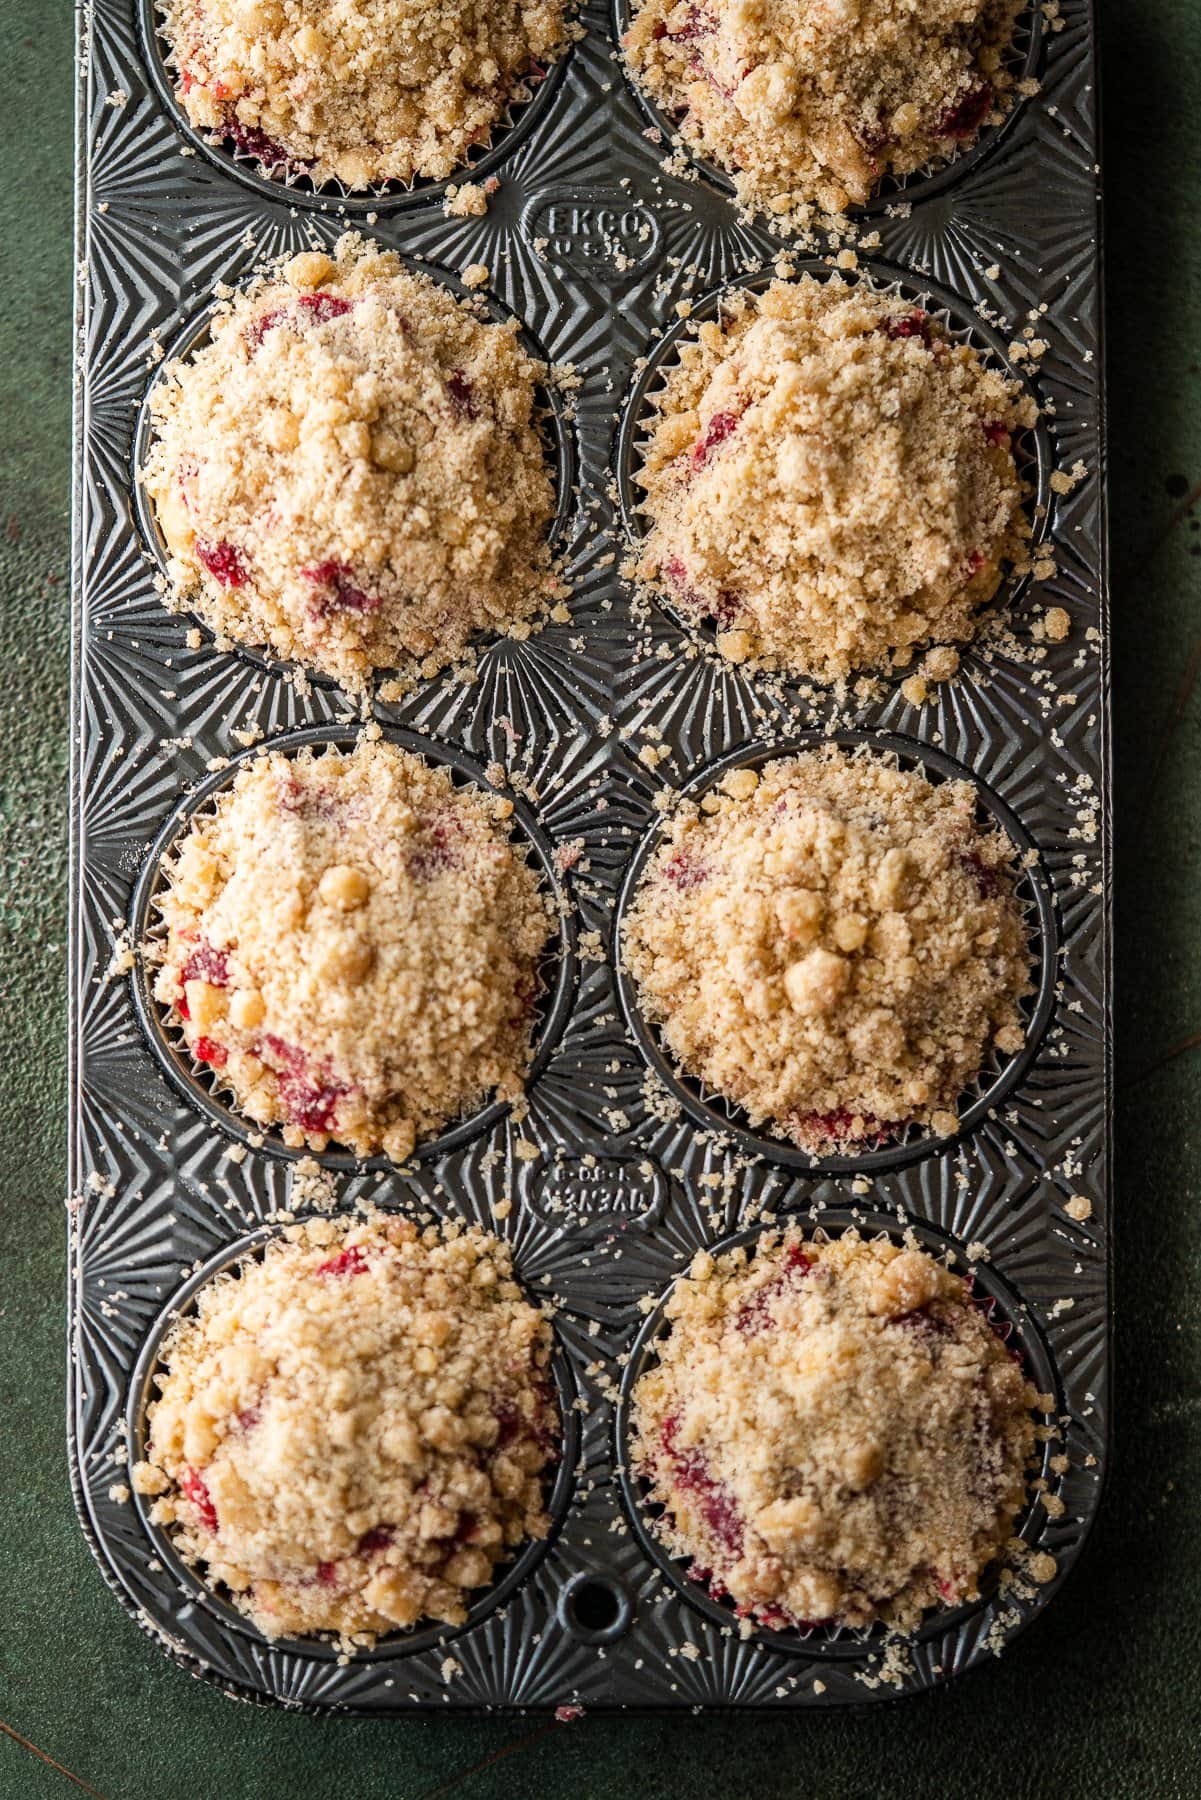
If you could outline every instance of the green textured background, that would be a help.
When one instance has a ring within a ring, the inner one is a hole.
[[[1195,1631],[1201,1561],[1195,1519],[1201,1467],[1201,1219],[1197,1109],[1201,1094],[1201,693],[1201,244],[1194,229],[1199,167],[1194,117],[1201,103],[1201,10],[1193,0],[1102,0],[1106,117],[1108,302],[1118,865],[1117,1452],[1103,1516],[1079,1571],[1053,1607],[1002,1660],[941,1693],[852,1715],[668,1720],[358,1722],[314,1719],[237,1706],[167,1663],[108,1593],[72,1516],[63,1436],[64,1068],[73,18],[67,0],[1,0],[0,239],[8,253],[0,291],[0,573],[5,671],[0,706],[0,1800],[91,1792],[111,1800],[419,1796],[765,1795],[1199,1795],[1201,1782]]]

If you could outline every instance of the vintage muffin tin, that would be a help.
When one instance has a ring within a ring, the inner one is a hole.
[[[1051,20],[1032,6],[1018,51],[1042,86],[953,168],[906,182],[860,214],[859,272],[922,299],[1028,381],[1045,411],[1025,453],[1055,576],[1012,593],[1012,635],[964,655],[962,673],[917,710],[893,682],[864,704],[720,663],[705,632],[635,598],[619,567],[639,529],[633,450],[685,297],[701,312],[728,282],[761,279],[781,243],[734,212],[725,182],[672,150],[624,75],[608,10],[585,7],[586,35],[480,154],[500,183],[485,218],[444,216],[441,184],[354,198],[271,182],[190,131],[171,98],[148,0],[101,0],[80,13],[71,1045],[69,1436],[79,1517],[108,1581],[132,1615],[181,1664],[242,1698],[378,1713],[493,1707],[838,1706],[930,1687],[986,1657],[1039,1612],[1073,1564],[1097,1508],[1106,1455],[1108,1373],[1109,967],[1108,704],[1094,30],[1087,0],[1062,0]],[[245,1135],[179,1053],[128,950],[150,925],[159,858],[182,820],[228,780],[249,739],[281,744],[354,731],[353,708],[335,688],[252,653],[222,652],[159,604],[152,524],[132,497],[145,397],[165,348],[201,330],[215,284],[241,282],[264,257],[332,241],[350,223],[453,281],[472,262],[491,270],[490,292],[576,380],[549,435],[570,499],[561,536],[572,620],[482,649],[474,681],[446,674],[373,711],[381,727],[469,777],[500,761],[517,791],[519,831],[568,905],[548,977],[526,1117],[489,1107],[399,1170],[327,1156],[324,1169]],[[557,1383],[571,1431],[552,1499],[553,1540],[517,1558],[460,1629],[403,1633],[348,1661],[323,1644],[270,1644],[183,1569],[127,1488],[156,1347],[169,1316],[288,1210],[310,1205],[323,1187],[342,1209],[361,1201],[488,1225],[510,1238],[520,1280],[556,1306]],[[1043,1470],[1063,1509],[1032,1505],[1021,1532],[1058,1565],[1054,1581],[995,1583],[978,1604],[931,1618],[901,1651],[872,1634],[739,1632],[655,1545],[625,1446],[628,1389],[653,1346],[663,1294],[694,1252],[788,1214],[825,1229],[903,1230],[975,1260],[978,1294],[1012,1330],[1063,1431]],[[621,900],[660,818],[655,798],[830,730],[874,740],[942,777],[962,771],[1031,856],[1024,889],[1038,954],[1029,1048],[966,1096],[959,1136],[814,1166],[677,1081],[614,963]],[[1037,622],[1050,604],[1071,615],[1067,641],[1044,642]],[[1065,494],[1049,478],[1080,464],[1084,474]]]

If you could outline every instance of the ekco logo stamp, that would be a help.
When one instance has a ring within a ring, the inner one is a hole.
[[[622,190],[555,186],[532,196],[523,211],[523,229],[547,259],[570,271],[613,282],[637,276],[656,262],[663,232],[652,208]]]
[[[610,1227],[635,1223],[644,1226],[660,1218],[667,1195],[667,1180],[661,1168],[647,1159],[589,1157],[565,1157],[538,1178],[526,1197],[535,1213],[544,1219],[577,1226],[600,1222]]]

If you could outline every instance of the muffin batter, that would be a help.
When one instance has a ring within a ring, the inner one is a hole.
[[[1014,76],[1004,60],[1023,0],[820,0],[642,0],[624,43],[629,62],[651,99],[674,116],[687,146],[732,173],[743,204],[782,218],[816,207],[828,216],[867,202],[883,175],[903,176],[946,160],[975,139],[982,125],[998,123],[1013,101]]]
[[[765,1127],[813,1153],[876,1147],[915,1123],[943,1135],[956,1129],[955,1103],[991,1053],[1014,1054],[1025,1041],[1017,1001],[1029,991],[1030,953],[1016,894],[1016,851],[1003,834],[976,823],[974,789],[966,782],[933,783],[882,755],[828,747],[733,772],[702,803],[679,806],[646,868],[625,923],[623,953],[638,986],[642,1009],[683,1071],[747,1110],[753,1127]]]
[[[279,1125],[286,1144],[322,1149],[332,1140],[364,1155],[382,1151],[395,1159],[489,1097],[516,1098],[528,1063],[538,959],[551,933],[550,909],[536,875],[508,835],[509,800],[453,783],[449,773],[387,742],[364,737],[353,749],[266,753],[240,769],[229,789],[194,819],[166,871],[167,885],[158,904],[166,936],[149,950],[161,959],[154,988],[197,1062],[214,1070],[240,1112],[257,1126]]]
[[[262,1255],[204,1289],[164,1343],[158,1398],[150,1403],[147,1458],[132,1471],[136,1490],[155,1497],[151,1518],[169,1528],[176,1548],[270,1637],[331,1632],[359,1643],[426,1618],[458,1625],[499,1561],[524,1539],[547,1534],[541,1477],[555,1455],[561,1427],[548,1373],[551,1329],[512,1281],[508,1247],[478,1230],[434,1229],[378,1214],[363,1222],[314,1221],[292,1227]]]
[[[269,173],[308,174],[317,185],[334,180],[353,190],[416,177],[444,178],[463,165],[472,146],[487,141],[524,82],[541,79],[544,62],[562,50],[566,37],[562,0],[436,0],[435,5],[399,0],[276,0],[250,5],[244,0],[169,0],[162,28],[175,63],[177,98],[198,129],[230,138]]]
[[[905,667],[921,645],[968,641],[1007,569],[1026,569],[1028,530],[1011,439],[1037,417],[1033,401],[920,308],[866,285],[808,278],[774,282],[762,296],[736,291],[681,351],[660,396],[640,476],[651,530],[637,572],[686,613],[717,623],[719,648],[735,662],[753,659],[797,675],[838,682],[857,670],[885,672]]]
[[[756,1254],[698,1255],[667,1303],[670,1332],[633,1391],[634,1461],[665,1513],[657,1527],[672,1554],[692,1561],[692,1573],[745,1617],[768,1627],[865,1626],[880,1618],[907,1630],[934,1604],[958,1605],[977,1596],[979,1574],[1004,1546],[1022,1503],[1036,1433],[1030,1410],[1039,1398],[958,1277],[920,1250],[848,1234],[835,1241],[807,1240],[792,1229],[763,1239]]]
[[[405,272],[395,256],[347,233],[333,253],[302,252],[219,308],[208,344],[168,368],[152,398],[155,437],[142,474],[166,545],[174,604],[193,607],[218,634],[322,671],[352,691],[366,688],[375,670],[419,664],[427,675],[456,658],[474,634],[523,628],[558,590],[549,566],[548,533],[554,509],[553,483],[535,417],[536,387],[544,371],[518,344],[515,325],[484,322],[430,278]]]

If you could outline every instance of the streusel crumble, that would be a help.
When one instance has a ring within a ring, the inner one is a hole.
[[[817,0],[642,0],[624,43],[630,64],[652,100],[675,117],[687,146],[731,172],[743,204],[782,218],[816,208],[830,216],[867,202],[883,175],[904,176],[948,159],[977,137],[981,126],[998,122],[1012,103],[1015,80],[1005,58],[1023,0]]]
[[[167,884],[158,902],[166,937],[149,948],[162,959],[153,989],[183,1034],[194,1060],[214,1070],[241,1113],[259,1126],[278,1125],[287,1144],[324,1149],[331,1139],[363,1155],[382,1151],[395,1159],[491,1095],[516,1097],[528,1064],[539,957],[551,933],[550,908],[537,876],[510,837],[511,800],[454,784],[449,773],[385,741],[360,740],[354,749],[265,753],[243,767],[211,808],[196,815],[166,869]]]
[[[563,0],[437,0],[437,4],[415,4],[413,0],[279,0],[249,5],[243,0],[168,0],[162,29],[174,55],[178,99],[194,126],[229,138],[266,168],[360,189],[393,180],[407,184],[417,177],[442,179],[463,165],[472,146],[486,142],[523,83],[536,83],[566,40]]]
[[[534,410],[542,370],[517,341],[516,325],[484,321],[427,276],[405,272],[396,256],[347,233],[331,253],[302,252],[216,310],[209,343],[167,369],[152,398],[155,436],[142,474],[168,551],[168,573],[176,604],[194,606],[217,633],[321,670],[354,691],[366,687],[375,671],[419,662],[428,675],[460,653],[474,634],[523,626],[559,591],[549,566],[548,532],[554,509],[553,483]]]
[[[262,1255],[204,1289],[163,1343],[157,1398],[150,1403],[146,1458],[132,1471],[135,1489],[155,1498],[151,1518],[169,1529],[177,1550],[270,1636],[331,1632],[360,1643],[426,1618],[458,1625],[499,1561],[524,1539],[548,1532],[541,1476],[558,1451],[560,1424],[549,1372],[550,1326],[513,1283],[507,1246],[478,1230],[444,1232],[376,1214],[366,1222],[315,1221],[292,1227]]]
[[[834,1241],[806,1240],[794,1229],[763,1239],[756,1254],[698,1255],[666,1305],[671,1329],[633,1390],[634,1464],[665,1511],[656,1526],[673,1555],[691,1559],[693,1575],[747,1618],[767,1627],[864,1626],[881,1618],[910,1630],[930,1605],[957,1605],[977,1596],[979,1574],[1003,1547],[1024,1499],[1038,1396],[959,1278],[919,1249],[847,1234]]]
[[[717,319],[704,322],[667,373],[639,477],[651,526],[637,572],[690,615],[716,621],[719,648],[737,663],[750,659],[805,676],[837,681],[857,670],[885,671],[906,667],[920,645],[970,640],[1007,570],[1028,568],[1028,527],[1011,440],[1037,417],[1034,401],[924,310],[867,284],[808,278],[774,282],[763,294],[733,292]]]
[[[1016,851],[1003,833],[977,823],[975,791],[966,781],[934,783],[880,754],[826,747],[731,773],[701,803],[678,806],[645,870],[625,922],[622,949],[646,1015],[684,1071],[747,1110],[752,1126],[767,1128],[811,1152],[873,1148],[915,1124],[946,1134],[957,1128],[956,1102],[994,1048],[1016,1053],[1025,1039],[1017,1001],[1029,991],[1030,952],[1016,888]]]

